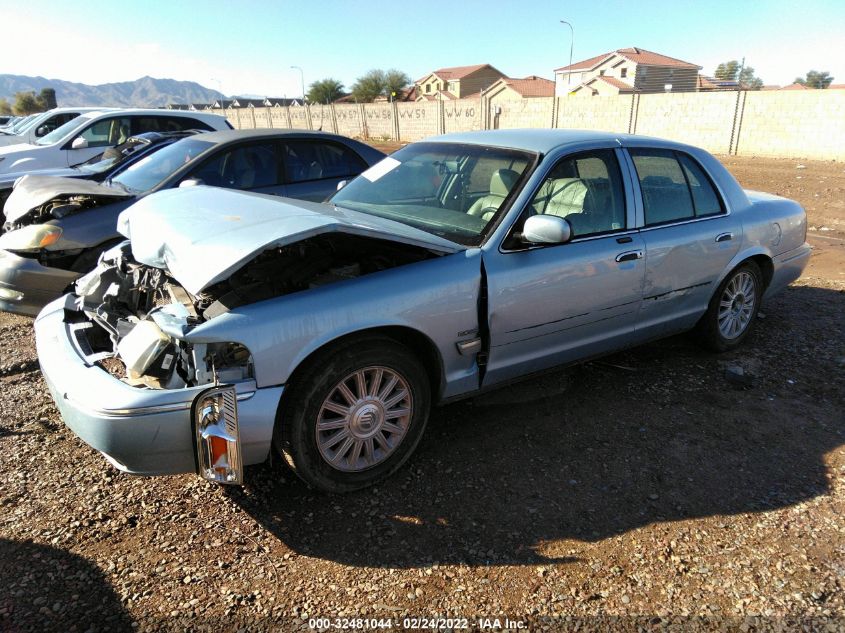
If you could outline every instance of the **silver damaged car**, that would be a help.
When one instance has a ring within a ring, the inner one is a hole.
[[[104,253],[96,269],[77,281],[75,291],[48,305],[36,319],[38,355],[46,381],[67,425],[121,470],[142,474],[195,472],[213,482],[242,483],[245,465],[260,463],[277,450],[304,481],[324,491],[347,491],[369,485],[399,469],[420,441],[432,406],[534,374],[694,328],[703,343],[717,352],[732,349],[747,339],[762,300],[799,278],[810,257],[804,210],[792,200],[744,190],[715,158],[701,149],[658,139],[587,131],[510,130],[449,135],[411,144],[367,170],[322,205],[199,186],[151,194],[121,214],[119,229],[129,240]]]

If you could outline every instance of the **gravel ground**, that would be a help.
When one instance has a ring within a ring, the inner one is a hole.
[[[312,618],[329,618],[330,624],[375,625],[429,625],[404,618],[450,617],[472,629],[517,621],[532,629],[835,630],[845,629],[845,331],[845,168],[842,163],[730,158],[725,162],[745,186],[793,196],[808,208],[816,254],[804,278],[763,306],[764,317],[743,349],[722,356],[702,352],[687,336],[676,337],[436,410],[425,438],[411,464],[377,488],[336,498],[311,492],[277,463],[248,468],[245,489],[223,489],[190,476],[143,479],[120,474],[64,427],[39,375],[30,320],[0,313],[0,631],[263,630],[307,629]],[[754,385],[742,389],[725,379],[728,366],[742,366]]]

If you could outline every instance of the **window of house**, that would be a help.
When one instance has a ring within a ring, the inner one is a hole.
[[[595,150],[568,157],[562,160],[554,167],[538,190],[529,207],[531,213],[564,217],[570,224],[574,238],[622,230],[626,227],[624,190],[619,166],[613,150]]]
[[[426,84],[425,88],[425,92],[428,93],[430,93],[432,88],[431,84]]]
[[[627,68],[622,68],[620,71],[620,77],[624,78],[627,77]]]
[[[600,76],[604,76],[605,74],[605,70],[601,70],[600,72]]]
[[[645,215],[645,222],[647,226],[679,221],[721,213],[724,207],[710,180],[700,166],[689,156],[669,150],[647,149],[632,149],[630,151],[639,179]]]

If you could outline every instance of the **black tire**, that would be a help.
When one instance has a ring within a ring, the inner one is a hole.
[[[701,343],[707,348],[716,352],[725,352],[739,347],[747,337],[754,326],[762,297],[763,287],[762,274],[757,264],[752,261],[746,261],[730,272],[721,283],[711,299],[707,311],[696,326],[696,333]],[[754,303],[747,323],[739,333],[734,336],[728,336],[720,329],[719,314],[722,300],[727,288],[736,280],[741,279],[748,274],[753,281],[754,291]]]
[[[277,449],[298,476],[311,486],[322,491],[334,493],[348,492],[369,486],[389,476],[402,466],[418,445],[427,424],[431,399],[431,387],[425,369],[409,349],[389,337],[370,336],[344,342],[319,352],[302,367],[288,385],[277,416],[274,440]],[[344,471],[332,466],[323,455],[318,444],[317,424],[325,401],[345,378],[358,371],[380,366],[396,373],[407,384],[411,402],[410,413],[405,420],[405,432],[394,448],[377,464],[362,470]]]

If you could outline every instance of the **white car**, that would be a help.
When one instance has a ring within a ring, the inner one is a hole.
[[[0,148],[0,174],[31,171],[48,168],[76,166],[112,147],[124,142],[131,136],[146,132],[167,132],[194,129],[209,131],[233,129],[223,116],[196,112],[155,109],[109,109],[84,113],[31,144],[14,145]]]
[[[23,126],[17,128],[16,132],[0,134],[0,147],[28,143],[33,143],[40,138],[50,133],[85,112],[102,111],[104,108],[84,107],[70,107],[66,108],[56,108],[36,115]]]

